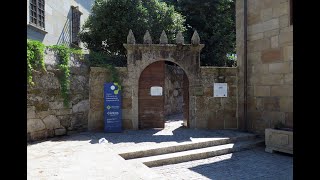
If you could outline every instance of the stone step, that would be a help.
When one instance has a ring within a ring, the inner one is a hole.
[[[147,149],[122,153],[118,154],[123,158],[126,159],[126,160],[153,156],[157,155],[166,154],[184,151],[209,147],[226,144],[235,142],[239,141],[252,140],[256,138],[257,136],[253,134],[247,134],[239,136],[224,138],[206,138],[204,139],[191,142],[187,142],[179,143],[178,145],[174,145],[157,148]]]
[[[226,144],[203,148],[184,151],[172,153],[146,157],[135,159],[128,160],[128,161],[133,162],[140,162],[144,164],[149,167],[164,166],[162,165],[174,164],[184,162],[212,157],[235,152],[252,148],[256,146],[260,145],[264,143],[264,139],[260,139],[241,141],[233,143]]]

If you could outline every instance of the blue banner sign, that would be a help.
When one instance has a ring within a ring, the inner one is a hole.
[[[104,86],[104,131],[107,132],[122,132],[122,121],[121,100],[121,86],[117,83],[105,83]]]

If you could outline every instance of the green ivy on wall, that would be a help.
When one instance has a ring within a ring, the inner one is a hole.
[[[46,71],[45,65],[44,62],[44,55],[45,45],[38,41],[27,39],[27,80],[28,84],[33,86],[34,85],[32,73],[34,70],[38,70],[40,69],[44,71]]]
[[[56,52],[59,58],[58,64],[58,68],[61,70],[62,74],[63,75],[59,77],[59,79],[61,87],[61,94],[64,100],[64,106],[67,107],[69,106],[70,102],[69,98],[70,80],[70,67],[69,63],[70,57],[71,52],[73,54],[80,55],[82,58],[82,53],[81,49],[74,49],[70,48],[65,45],[51,45],[53,46],[48,46],[48,48],[54,50],[52,51]]]

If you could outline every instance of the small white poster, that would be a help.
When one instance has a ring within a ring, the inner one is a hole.
[[[162,96],[162,87],[158,86],[152,86],[150,89],[150,95],[153,96]]]
[[[214,97],[227,97],[227,83],[214,83]]]

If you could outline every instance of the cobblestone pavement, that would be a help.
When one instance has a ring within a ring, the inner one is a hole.
[[[140,131],[131,130],[120,133],[98,133],[88,132],[53,138],[40,142],[28,143],[27,150],[27,171],[28,179],[160,179],[191,179],[285,179],[292,179],[292,157],[284,155],[266,153],[263,148],[259,148],[206,159],[147,169],[139,165],[131,165],[116,154],[128,151],[159,147],[176,144],[183,142],[199,141],[202,139],[224,138],[239,135],[246,135],[247,133],[235,131],[203,130],[194,130],[181,127],[180,116],[172,116],[164,129],[138,130]],[[108,142],[99,145],[100,138],[105,138]]]
[[[249,180],[253,179],[264,180],[289,180],[293,179],[293,159],[291,155],[279,153],[273,153],[273,154],[265,152],[263,147],[257,147],[255,149],[237,152],[232,154],[228,154],[216,157],[205,159],[157,167],[151,168],[158,173],[171,180],[205,180],[209,179],[218,180]]]

